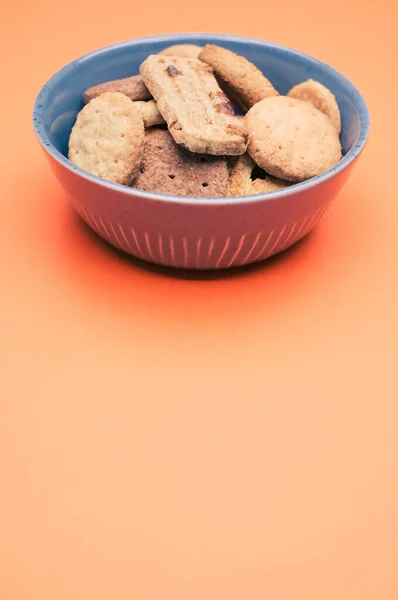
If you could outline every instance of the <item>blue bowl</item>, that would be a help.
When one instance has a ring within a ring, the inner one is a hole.
[[[34,106],[33,117],[35,132],[49,159],[50,164],[62,186],[66,189],[76,210],[93,230],[113,245],[143,260],[173,267],[204,269],[226,268],[262,260],[286,249],[304,236],[314,227],[344,184],[367,140],[369,129],[369,113],[364,99],[352,83],[336,70],[315,58],[289,48],[249,38],[210,34],[179,34],[136,39],[100,49],[76,60],[59,70],[40,90]],[[246,57],[266,75],[281,94],[285,94],[293,85],[311,78],[323,83],[335,94],[342,117],[341,141],[344,156],[337,165],[318,176],[280,191],[243,197],[211,198],[180,197],[146,192],[112,183],[90,174],[73,164],[67,158],[68,139],[77,114],[83,105],[83,91],[89,87],[108,80],[122,78],[138,73],[140,65],[148,55],[157,53],[168,45],[181,43],[218,44]]]

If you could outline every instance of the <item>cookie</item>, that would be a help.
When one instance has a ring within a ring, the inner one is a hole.
[[[133,76],[122,79],[105,82],[87,89],[84,93],[84,103],[86,104],[94,98],[106,92],[119,92],[124,94],[134,101],[139,100],[146,100],[152,97],[145,85],[140,75],[135,75]]]
[[[341,131],[341,118],[339,108],[335,97],[330,90],[320,83],[314,80],[310,79],[293,87],[286,96],[304,101],[309,102],[324,114],[329,117],[336,129],[339,135]]]
[[[92,174],[115,183],[129,184],[139,168],[142,157],[144,142],[144,129],[143,120],[131,100],[121,93],[109,92],[95,98],[80,111],[71,132],[69,143],[69,159],[75,164]]]
[[[231,172],[227,187],[226,196],[244,196],[269,192],[283,189],[293,184],[290,182],[275,178],[269,175],[263,170],[257,166],[247,153],[239,157]]]
[[[148,191],[181,196],[191,196],[214,197],[224,196],[228,180],[228,172],[225,157],[205,156],[192,153],[177,145],[167,130],[154,128],[146,130],[143,160],[137,176],[131,186]]]
[[[246,123],[250,136],[248,151],[253,160],[268,173],[278,178],[296,182],[300,182],[320,174],[335,165],[341,158],[341,146],[337,132],[330,119],[309,103],[291,98],[279,96],[265,99],[251,108],[245,118]]]
[[[245,122],[236,118],[233,108],[219,87],[210,67],[197,59],[151,55],[142,64],[140,69],[144,82],[156,100],[159,111],[167,123],[170,132],[176,142],[193,152],[217,155],[242,155],[247,147],[248,137]]]
[[[153,126],[162,124],[165,122],[156,105],[156,101],[152,100],[148,101],[138,101],[134,102],[134,104],[143,119],[145,128],[148,128]]]
[[[166,48],[158,53],[161,55],[181,57],[190,58],[197,58],[202,50],[201,46],[190,44],[176,44],[178,45],[173,45]]]
[[[278,93],[270,82],[255,65],[250,62],[245,58],[225,48],[211,44],[207,44],[200,53],[199,59],[212,67],[220,86],[235,105],[245,113],[252,106],[265,98],[278,96]]]

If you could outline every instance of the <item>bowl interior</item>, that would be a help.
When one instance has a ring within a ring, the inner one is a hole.
[[[67,157],[68,139],[77,114],[83,105],[82,96],[86,88],[108,80],[122,78],[138,73],[140,65],[149,54],[156,53],[165,47],[174,43],[220,44],[244,56],[253,63],[266,75],[281,94],[285,94],[293,85],[310,78],[316,79],[327,86],[335,95],[341,111],[342,121],[341,143],[344,155],[357,144],[367,127],[367,111],[362,98],[354,86],[343,76],[335,70],[314,58],[287,48],[255,40],[225,36],[199,34],[171,35],[129,41],[93,52],[71,63],[56,73],[42,89],[36,101],[34,116],[36,130],[46,146],[52,145],[63,155]]]

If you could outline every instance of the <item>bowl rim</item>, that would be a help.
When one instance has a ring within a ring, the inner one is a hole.
[[[38,93],[33,106],[33,123],[34,131],[45,151],[60,164],[81,177],[96,184],[132,197],[138,197],[159,202],[171,202],[181,204],[210,204],[215,206],[275,200],[306,191],[326,182],[343,171],[357,158],[364,148],[368,138],[370,126],[370,117],[367,105],[361,93],[350,80],[337,70],[326,63],[306,53],[287,46],[255,38],[217,33],[194,33],[164,34],[134,38],[105,46],[85,54],[70,62],[58,70],[47,80]],[[275,49],[310,61],[341,80],[352,89],[359,114],[360,122],[360,131],[355,144],[337,164],[323,173],[303,182],[296,183],[290,187],[280,190],[252,195],[228,197],[202,197],[178,196],[146,191],[111,182],[91,174],[74,164],[60,152],[56,148],[45,131],[43,124],[44,101],[50,87],[76,64],[81,64],[95,56],[99,56],[114,49],[155,42],[171,43],[210,42],[241,42],[264,48]]]

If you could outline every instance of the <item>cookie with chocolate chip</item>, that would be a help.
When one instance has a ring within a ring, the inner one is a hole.
[[[193,152],[215,155],[239,155],[245,152],[248,141],[248,135],[244,121],[237,118],[231,105],[219,86],[210,67],[197,59],[151,55],[141,64],[140,71],[145,84],[157,102],[157,107],[167,124],[170,132],[176,142]]]

